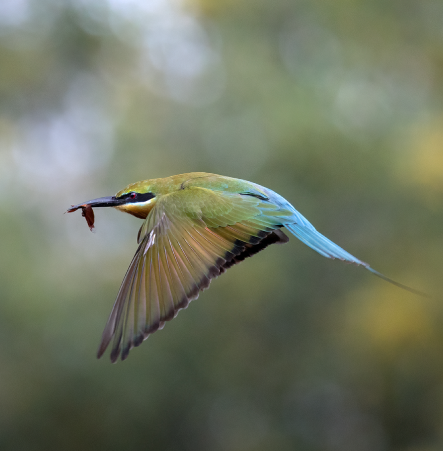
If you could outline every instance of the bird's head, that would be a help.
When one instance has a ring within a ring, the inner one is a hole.
[[[144,220],[156,202],[156,196],[145,186],[138,183],[129,185],[114,196],[97,198],[77,205],[73,205],[68,211],[69,212],[82,208],[84,212],[87,210],[91,211],[92,208],[103,207],[113,207],[119,210],[133,215]]]

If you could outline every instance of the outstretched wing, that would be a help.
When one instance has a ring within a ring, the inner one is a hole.
[[[249,193],[237,194],[192,187],[161,197],[146,219],[139,232],[139,246],[126,274],[104,331],[98,353],[100,358],[112,340],[111,360],[115,362],[120,354],[123,361],[128,356],[130,349],[141,344],[150,334],[163,327],[165,322],[175,317],[180,309],[186,308],[190,301],[197,298],[200,292],[209,286],[211,279],[218,276],[231,266],[258,252],[271,244],[288,242],[288,238],[279,229],[286,222],[290,212],[268,202],[266,198]]]

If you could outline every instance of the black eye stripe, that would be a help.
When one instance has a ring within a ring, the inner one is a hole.
[[[119,198],[125,199],[127,201],[124,203],[132,203],[145,202],[155,197],[156,196],[152,193],[148,192],[149,193],[136,193],[132,192],[125,194]],[[133,198],[131,197],[135,194],[137,195]]]

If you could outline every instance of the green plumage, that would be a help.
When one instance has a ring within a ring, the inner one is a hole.
[[[141,227],[138,239],[139,247],[124,280],[104,333],[98,355],[102,355],[109,343],[113,339],[111,358],[113,362],[120,356],[125,359],[132,347],[138,345],[152,333],[161,328],[192,300],[198,297],[199,292],[208,287],[211,279],[218,276],[234,260],[246,252],[247,247],[256,245],[282,225],[280,208],[264,201],[266,194],[248,183],[224,177],[197,173],[138,183],[129,186],[117,194],[117,196],[133,191],[148,191],[156,194],[156,201]],[[271,242],[288,241],[281,231]],[[284,211],[283,216],[291,215],[289,211]]]
[[[233,265],[275,243],[286,243],[289,239],[280,229],[285,227],[303,242],[325,257],[350,262],[364,267],[376,275],[398,286],[418,294],[423,294],[396,282],[374,270],[367,264],[353,256],[318,232],[307,219],[282,197],[269,189],[247,181],[205,173],[188,173],[161,179],[147,180],[129,185],[112,197],[97,199],[71,207],[69,213],[81,207],[91,229],[94,223],[92,208],[110,206],[144,219],[138,235],[138,248],[123,281],[104,331],[98,353],[100,358],[112,340],[111,360],[115,362],[119,356],[124,360],[133,347],[138,345],[152,333],[164,326],[165,322],[173,318],[205,289],[209,286],[211,280],[224,272]]]

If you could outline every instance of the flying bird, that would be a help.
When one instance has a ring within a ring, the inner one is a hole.
[[[91,230],[94,226],[94,207],[112,207],[144,220],[137,237],[138,247],[124,278],[103,333],[97,356],[101,357],[112,340],[111,361],[115,363],[119,356],[124,360],[134,346],[138,346],[151,334],[164,327],[165,322],[172,319],[204,290],[209,286],[211,280],[223,273],[229,268],[275,243],[285,244],[290,238],[282,231],[283,227],[304,243],[323,256],[332,259],[336,259],[362,266],[374,274],[395,285],[419,295],[424,294],[384,276],[325,237],[283,197],[269,189],[248,181],[208,173],[196,172],[137,182],[129,185],[114,196],[95,199],[70,207],[69,213],[81,208]]]

